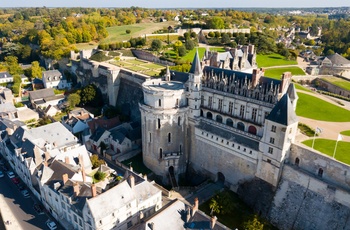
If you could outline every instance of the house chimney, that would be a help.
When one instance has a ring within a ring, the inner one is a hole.
[[[286,90],[289,85],[290,81],[292,77],[292,76],[291,72],[285,72],[282,74],[281,85],[281,86],[279,90],[279,93],[285,92],[285,88]]]
[[[254,69],[252,75],[252,87],[256,87],[259,83],[261,76],[265,75],[264,74],[264,69],[260,68],[261,69]]]
[[[80,192],[79,184],[75,182],[73,185],[74,196],[78,196]]]
[[[144,217],[144,214],[141,210],[139,213],[139,217],[141,221]]]
[[[188,223],[191,217],[191,208],[189,207],[187,208],[186,219],[186,223]]]
[[[68,180],[68,174],[67,173],[62,175],[63,184],[65,184]]]
[[[248,47],[248,52],[249,54],[253,54],[254,52],[254,45],[250,44]]]
[[[199,201],[197,196],[194,200],[194,204],[192,208],[192,215],[193,217],[195,213],[198,209],[199,203]]]
[[[146,182],[148,180],[147,175],[148,174],[144,174],[143,177]]]
[[[79,155],[79,163],[81,167],[82,178],[84,183],[86,182],[86,175],[84,166],[83,157],[82,155]]]
[[[92,184],[91,187],[91,191],[92,197],[96,197],[97,193],[96,189],[96,185],[94,184]]]
[[[216,215],[215,217],[214,215],[212,218],[211,216],[210,225],[210,226],[212,230],[215,226],[217,219]]]
[[[130,175],[128,178],[128,182],[132,190],[134,188],[135,184],[135,180],[134,176]]]
[[[50,158],[51,158],[49,153],[47,152],[44,153],[45,157],[45,166],[48,166],[48,162]]]
[[[70,161],[68,156],[65,156],[65,162],[66,164],[70,164]]]

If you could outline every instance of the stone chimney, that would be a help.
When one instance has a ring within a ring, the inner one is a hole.
[[[289,86],[289,84],[291,80],[292,76],[291,72],[285,72],[282,74],[281,85],[281,86],[279,90],[279,93],[282,93],[286,91],[288,86]]]
[[[254,69],[252,75],[252,87],[256,87],[259,83],[261,76],[265,75],[264,74],[264,69],[260,68],[261,69]]]
[[[216,215],[215,217],[214,215],[212,218],[211,216],[210,225],[211,229],[214,229],[217,219]]]
[[[78,196],[80,192],[80,188],[78,183],[75,182],[73,185],[73,188],[74,196]]]
[[[84,183],[86,182],[86,175],[84,166],[83,157],[82,155],[79,155],[79,163],[81,167],[82,178]]]
[[[139,217],[141,221],[144,217],[144,214],[141,210],[139,213]]]
[[[128,178],[128,182],[132,190],[134,188],[135,184],[135,180],[134,176],[130,175]]]
[[[70,161],[68,156],[65,156],[65,162],[66,164],[70,164]]]
[[[92,197],[96,197],[97,195],[96,186],[97,185],[93,184],[91,186],[91,191]]]
[[[146,182],[148,180],[147,175],[148,174],[144,174],[143,177]]]
[[[249,54],[253,54],[254,52],[254,45],[250,44],[248,47],[248,52]]]
[[[51,157],[49,153],[47,152],[43,153],[45,154],[45,161],[48,162],[49,161]]]
[[[68,180],[68,174],[66,173],[62,175],[63,184],[65,184]]]
[[[186,217],[186,223],[188,223],[191,217],[191,208],[189,207],[187,208]]]
[[[194,216],[195,212],[198,211],[199,203],[198,197],[197,196],[194,200],[194,204],[192,208],[192,216]]]

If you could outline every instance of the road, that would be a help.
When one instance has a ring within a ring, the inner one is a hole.
[[[0,186],[1,206],[0,206],[3,219],[4,222],[11,221],[11,224],[6,225],[7,230],[15,229],[34,230],[45,229],[49,229],[44,222],[49,218],[44,214],[39,215],[35,212],[33,208],[34,200],[31,198],[24,198],[20,191],[17,187],[6,175],[2,178],[0,178]],[[34,196],[31,194],[32,198]]]

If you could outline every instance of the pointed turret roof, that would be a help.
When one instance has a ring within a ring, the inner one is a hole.
[[[278,102],[267,117],[266,119],[286,126],[290,125],[298,121],[298,119],[293,108],[293,106],[291,102],[287,93],[278,101]]]
[[[190,69],[189,73],[196,74],[194,75],[198,75],[202,74],[202,71],[199,57],[198,50],[199,49],[197,49],[194,59],[192,63],[191,69]]]
[[[289,97],[292,101],[298,98],[298,95],[297,95],[295,87],[293,83],[291,83],[288,88],[287,91]]]

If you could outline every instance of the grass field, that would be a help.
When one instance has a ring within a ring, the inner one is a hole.
[[[315,149],[329,156],[333,157],[334,150],[335,148],[336,142],[335,140],[323,139],[317,139],[319,138],[315,139],[314,148]],[[342,162],[350,165],[350,156],[349,152],[350,146],[350,142],[347,142],[339,141],[337,147],[336,151],[335,158],[336,159]],[[310,147],[312,146],[312,139],[303,142],[303,144],[304,144]]]
[[[130,40],[130,38],[142,37],[146,34],[150,34],[153,32],[163,28],[167,28],[169,26],[174,26],[176,22],[170,21],[166,21],[168,22],[156,23],[144,23],[129,25],[117,26],[109,27],[107,28],[108,34],[109,34],[107,38],[103,39],[100,43],[105,43],[118,42]],[[126,31],[127,29],[131,30],[131,34],[127,34]]]
[[[294,84],[296,89],[298,90],[302,90],[308,92],[314,92],[309,89],[299,84],[295,83]]]
[[[293,60],[287,60],[282,56],[278,54],[272,54],[264,55],[258,54],[257,57],[257,62],[259,67],[269,67],[273,66],[290,65],[296,65],[297,63],[297,61]]]
[[[146,62],[141,60],[136,59],[134,60],[129,60],[117,61],[113,61],[110,63],[136,72],[137,72],[151,76],[158,76],[161,70],[165,68],[164,66]]]
[[[265,69],[265,73],[264,75],[271,78],[277,79],[281,79],[282,74],[285,72],[291,72],[293,76],[294,75],[305,75],[304,71],[298,67],[297,67],[292,66],[292,67],[274,68],[269,69]]]
[[[94,42],[90,42],[88,43],[76,43],[75,45],[78,50],[87,50],[96,48],[98,45],[98,44]]]
[[[298,92],[299,99],[297,105],[296,112],[298,116],[300,116],[317,120],[337,122],[346,122],[350,121],[350,111],[332,104],[313,96],[306,94]]]
[[[190,51],[184,56],[183,57],[179,57],[181,61],[188,62],[192,62],[197,49],[196,48]],[[200,59],[202,59],[205,53],[206,48],[200,47],[199,46],[198,51]],[[173,50],[169,50],[164,53],[167,53],[171,58],[176,59],[176,55],[174,51]]]
[[[331,76],[329,77],[324,77],[320,78],[331,83],[344,89],[349,90],[350,90],[350,81],[345,80],[341,78]]]
[[[146,167],[143,162],[142,155],[143,154],[139,154],[127,160],[122,162],[121,163],[128,167],[132,166],[134,171],[138,173],[147,174],[151,173],[151,170]]]
[[[345,130],[347,131],[342,131],[341,134],[346,136],[350,136],[350,130]]]

